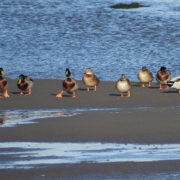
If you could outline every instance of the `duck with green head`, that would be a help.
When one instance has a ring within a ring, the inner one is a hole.
[[[19,78],[17,84],[18,88],[22,91],[18,94],[20,95],[24,95],[23,91],[28,91],[28,94],[26,95],[31,95],[32,92],[31,89],[33,85],[33,80],[29,78],[29,77],[22,74],[19,76]]]
[[[3,68],[0,68],[0,93],[4,93],[4,96],[0,96],[0,98],[4,98],[2,97],[9,98],[10,96],[8,95],[7,88],[8,85],[7,80],[2,76],[5,75]]]
[[[62,98],[62,95],[64,92],[65,91],[70,94],[72,94],[72,98],[76,98],[77,96],[75,94],[78,89],[78,84],[75,79],[74,79],[70,77],[71,75],[71,73],[69,69],[67,68],[65,72],[67,78],[63,81],[62,86],[63,86],[63,90],[62,90],[55,96],[58,98]]]

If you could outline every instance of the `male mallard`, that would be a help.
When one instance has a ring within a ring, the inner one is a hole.
[[[130,93],[131,85],[129,80],[127,79],[126,78],[124,74],[123,73],[120,79],[120,80],[117,81],[116,85],[116,89],[121,93],[121,97],[124,97],[124,93],[128,92],[126,93],[128,93],[127,97],[130,97]]]
[[[160,83],[160,90],[164,89],[162,88],[162,84],[163,85],[167,84],[167,81],[170,81],[171,75],[170,76],[170,71],[167,70],[165,66],[164,68],[163,65],[157,73],[156,76],[157,81]],[[166,88],[167,89],[169,89],[168,85]]]
[[[28,91],[28,94],[26,95],[31,95],[31,89],[33,85],[33,80],[28,77],[29,76],[24,76],[22,73],[19,77],[19,79],[17,83],[18,88],[21,90],[21,91],[19,95],[23,95],[24,94],[23,91]]]
[[[1,77],[5,74],[3,68],[0,68],[0,92],[3,93],[4,93],[4,97],[7,98],[11,97],[8,95],[7,88],[7,84],[8,84],[6,79],[3,77]],[[3,97],[1,96],[0,96],[1,99]]]
[[[89,68],[85,71],[82,81],[83,81],[83,82],[87,87],[87,92],[91,91],[90,90],[90,87],[94,87],[94,91],[96,91],[97,87],[98,83],[99,85],[99,79],[95,76],[97,75],[94,75],[92,70]]]
[[[70,77],[71,75],[71,73],[69,69],[67,68],[65,72],[67,78],[64,80],[62,86],[63,84],[63,90],[59,92],[56,96],[58,98],[62,98],[62,94],[64,93],[64,89],[67,93],[72,94],[73,94],[72,97],[72,98],[76,98],[75,92],[78,90],[78,84],[74,79]]]
[[[144,66],[144,68],[143,66],[141,70],[138,74],[138,78],[141,82],[142,83],[141,87],[145,87],[145,83],[148,83],[148,87],[151,87],[151,83],[153,79],[152,73]]]
[[[180,95],[180,76],[179,76],[177,77],[176,77],[171,80],[167,82],[167,84],[169,87],[177,89]]]

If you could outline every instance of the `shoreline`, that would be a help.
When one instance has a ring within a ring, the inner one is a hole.
[[[66,92],[61,100],[54,97],[61,89],[62,80],[48,80],[45,79],[41,80],[34,80],[34,85],[31,96],[18,96],[17,94],[19,91],[16,85],[17,80],[8,80],[9,85],[8,92],[11,97],[8,99],[0,99],[0,110],[17,110],[21,109],[31,111],[43,109],[51,110],[55,109],[66,110],[79,108],[88,110],[74,116],[68,117],[58,117],[39,119],[38,117],[35,124],[24,124],[13,127],[8,127],[0,128],[0,144],[3,142],[53,142],[97,142],[122,143],[155,144],[180,143],[180,128],[179,123],[180,101],[180,96],[175,89],[159,91],[158,85],[154,84],[152,88],[140,88],[136,83],[132,87],[132,97],[128,98],[121,98],[119,93],[115,90],[115,82],[100,82],[96,92],[91,91],[88,94],[85,87],[81,81],[78,81],[79,85],[78,98],[72,99]],[[137,177],[136,179],[144,177],[151,177],[155,179],[163,177],[173,178],[175,176],[179,177],[180,167],[180,160],[168,160],[170,161],[144,162],[130,162],[108,163],[89,163],[83,162],[79,164],[63,164],[42,166],[38,164],[38,168],[28,169],[4,169],[0,171],[0,179],[4,179],[9,180],[13,179],[17,180],[22,179],[56,179],[61,178],[66,180],[73,179],[94,179],[98,180],[105,179],[109,177],[113,180],[126,179]],[[93,108],[118,108],[114,110],[102,111],[87,111]],[[11,157],[7,156],[6,161]]]

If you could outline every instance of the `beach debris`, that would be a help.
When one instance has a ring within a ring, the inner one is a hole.
[[[98,77],[94,74],[91,68],[90,68],[86,69],[86,70],[82,79],[83,83],[85,84],[87,88],[87,92],[91,91],[90,90],[90,87],[94,87],[94,91],[98,90],[97,89],[97,87],[100,81]]]

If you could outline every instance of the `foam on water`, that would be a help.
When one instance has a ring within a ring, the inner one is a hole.
[[[174,160],[180,160],[180,144],[129,144],[107,143],[71,143],[67,142],[65,143],[31,142],[1,142],[0,145],[0,169],[16,168],[25,169],[29,168],[40,167],[40,165],[72,164],[82,163],[99,163],[122,162],[149,162],[153,161]]]

